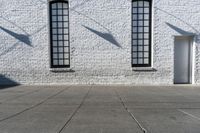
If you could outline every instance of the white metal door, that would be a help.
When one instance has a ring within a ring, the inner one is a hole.
[[[174,83],[177,84],[187,84],[191,83],[192,71],[192,39],[189,37],[176,37],[175,40],[175,45],[174,62]]]

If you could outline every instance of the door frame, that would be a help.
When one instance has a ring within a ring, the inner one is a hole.
[[[195,64],[194,66],[195,62],[195,46],[194,42],[195,44],[194,40],[195,36],[193,35],[186,36],[182,35],[178,36],[174,36],[174,52],[173,56],[174,54],[173,59],[174,60],[173,63],[174,63],[173,70],[174,70],[173,72],[173,77],[174,75],[173,80],[174,84],[178,84],[176,83],[175,82],[175,69],[174,69],[175,67],[175,42],[177,38],[180,39],[188,39],[190,44],[189,44],[190,46],[190,51],[189,49],[190,54],[189,52],[190,55],[189,64],[190,62],[189,67],[189,76],[188,74],[189,78],[189,83],[180,83],[183,84],[194,84],[194,68]]]

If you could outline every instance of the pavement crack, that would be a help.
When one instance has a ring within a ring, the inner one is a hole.
[[[147,133],[147,131],[136,118],[132,112],[131,114],[131,112],[128,108],[125,103],[125,101],[120,95],[117,91],[118,90],[114,89],[116,94],[120,101],[126,111],[137,124],[139,128],[144,132],[142,133]]]
[[[82,100],[78,107],[76,108],[70,117],[59,131],[58,133],[61,133],[70,122],[77,113],[84,103],[89,94],[90,91],[92,87],[90,87],[85,95]]]
[[[36,104],[21,111],[12,115],[7,117],[0,120],[0,122],[2,122],[15,117],[25,112],[37,107],[44,103],[48,100],[58,95],[63,92],[67,89],[69,89],[69,87],[64,89],[63,89],[53,95],[50,96],[40,102]]]

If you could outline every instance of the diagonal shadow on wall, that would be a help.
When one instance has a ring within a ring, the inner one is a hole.
[[[4,89],[16,86],[20,85],[20,84],[8,78],[1,74],[0,75],[0,90],[3,89]]]
[[[171,24],[167,22],[165,23],[171,28],[177,32],[182,35],[189,36],[194,36],[195,34],[195,33],[183,30],[184,29],[178,28],[178,27]]]
[[[26,43],[24,44],[28,44],[27,45],[32,47],[30,39],[28,35],[23,34],[19,34],[9,30],[0,26],[0,29],[4,31],[15,38],[21,42]]]
[[[116,46],[121,48],[121,46],[116,40],[114,36],[110,33],[103,33],[99,31],[93,29],[83,25],[83,27],[84,27],[90,31],[94,33],[102,38],[115,45]]]

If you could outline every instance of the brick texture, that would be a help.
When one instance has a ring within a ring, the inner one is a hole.
[[[200,84],[200,20],[200,0],[153,0],[153,32],[153,41],[153,51],[152,55],[153,63],[153,67],[157,71],[133,71],[131,65],[131,0],[69,0],[70,8],[70,28],[71,62],[71,68],[74,72],[64,71],[54,72],[50,70],[49,44],[48,11],[48,4],[47,0],[1,0],[0,9],[0,84],[9,84],[13,83],[28,84],[128,84],[143,84],[150,85],[163,84],[173,84],[174,74],[174,36],[187,35],[194,34],[195,57],[194,70],[194,80],[195,84]],[[178,28],[176,29],[171,28],[169,24]],[[94,32],[88,29],[93,29]]]

